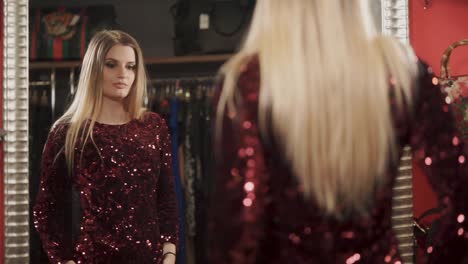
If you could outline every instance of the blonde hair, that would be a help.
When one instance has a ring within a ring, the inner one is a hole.
[[[134,82],[127,97],[124,102],[126,110],[132,119],[140,119],[145,111],[143,106],[146,93],[146,75],[142,52],[140,47],[135,39],[127,33],[116,30],[105,30],[95,34],[89,44],[83,60],[76,94],[70,106],[64,114],[58,119],[54,125],[61,124],[68,124],[68,127],[65,141],[64,150],[69,173],[73,173],[75,148],[80,141],[82,150],[90,138],[99,154],[99,150],[94,142],[92,132],[102,104],[102,76],[105,58],[109,50],[114,46],[118,44],[131,47],[135,51],[136,61],[136,74]]]
[[[278,0],[258,0],[250,30],[240,51],[224,65],[220,72],[224,77],[224,85],[217,111],[217,130],[219,134],[225,109],[236,112],[237,99],[235,91],[240,70],[254,55],[258,56],[260,68],[259,120],[262,133],[266,132],[267,117],[294,173],[300,180],[305,195],[311,198],[329,214],[339,216],[342,208],[365,213],[369,204],[370,196],[384,179],[386,167],[391,158],[396,158],[395,139],[390,102],[390,82],[394,83],[396,99],[400,103],[411,103],[411,90],[417,73],[416,60],[411,51],[392,38],[377,36],[366,0],[296,0],[292,1]]]

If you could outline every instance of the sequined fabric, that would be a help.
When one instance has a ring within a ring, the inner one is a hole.
[[[162,243],[167,242],[177,243],[178,232],[177,211],[173,176],[171,170],[170,136],[164,120],[154,113],[146,113],[143,120],[133,120],[123,125],[109,125],[96,123],[93,132],[95,146],[90,142],[82,149],[77,147],[75,153],[75,166],[73,176],[68,176],[62,148],[64,144],[67,128],[67,124],[59,124],[51,131],[44,150],[40,188],[34,210],[34,223],[51,263],[63,263],[71,259],[78,263],[161,263]],[[82,214],[79,234],[77,241],[71,242],[70,235],[70,223],[65,221],[68,210],[66,199],[74,187],[79,193]]]
[[[208,252],[212,264],[227,263],[343,263],[386,263],[401,264],[397,240],[391,224],[392,198],[392,188],[397,172],[398,164],[390,162],[386,174],[388,184],[375,191],[374,200],[367,216],[351,216],[338,220],[325,215],[314,203],[304,198],[299,190],[297,181],[286,164],[281,150],[261,137],[257,120],[260,75],[258,59],[253,59],[247,64],[238,81],[239,106],[235,120],[227,110],[224,118],[221,153],[218,157],[218,166],[216,170],[216,186],[210,212],[210,230],[211,242]],[[414,102],[411,110],[398,110],[393,106],[394,124],[398,139],[400,154],[404,145],[410,144],[416,160],[426,171],[430,181],[440,200],[446,207],[443,216],[443,223],[434,245],[427,249],[430,257],[422,263],[460,263],[468,254],[468,188],[468,171],[466,150],[455,130],[452,116],[439,88],[431,83],[431,71],[426,67],[421,65],[421,77],[414,91]]]

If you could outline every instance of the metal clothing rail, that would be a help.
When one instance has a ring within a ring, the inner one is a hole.
[[[150,79],[149,83],[154,84],[162,84],[172,82],[178,82],[176,81],[183,82],[193,82],[191,81],[200,82],[212,82],[216,81],[217,78],[214,76],[200,76],[198,77],[192,77],[172,78],[158,78]]]

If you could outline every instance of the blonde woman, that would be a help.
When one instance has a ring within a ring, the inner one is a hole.
[[[96,34],[91,40],[83,61],[77,92],[71,106],[53,126],[44,149],[40,188],[34,210],[34,223],[51,263],[175,263],[178,228],[174,181],[171,171],[170,139],[167,126],[163,119],[155,113],[146,112],[143,106],[146,87],[146,79],[142,51],[134,38],[122,31],[103,31]]]
[[[211,208],[210,225],[211,245],[208,251],[213,263],[401,263],[397,240],[391,226],[391,210],[392,190],[403,146],[411,145],[416,162],[426,169],[427,174],[445,209],[441,231],[426,252],[433,263],[460,263],[468,254],[467,222],[468,210],[468,163],[466,150],[455,130],[452,116],[438,87],[431,84],[431,71],[416,60],[407,49],[391,38],[376,35],[366,0],[258,0],[250,30],[240,51],[221,70],[223,81],[217,109],[217,126],[219,150],[215,189]]]

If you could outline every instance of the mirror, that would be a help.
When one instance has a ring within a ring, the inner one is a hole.
[[[148,90],[148,107],[167,118],[170,129],[178,131],[172,138],[178,142],[171,154],[179,161],[174,166],[179,169],[176,182],[179,186],[179,191],[190,197],[178,198],[186,207],[183,222],[185,237],[178,257],[190,258],[197,263],[204,263],[203,250],[196,250],[206,242],[205,227],[199,223],[204,221],[204,206],[206,191],[201,175],[205,174],[212,157],[208,143],[211,135],[207,134],[206,125],[211,119],[208,103],[212,95],[212,86],[217,69],[226,61],[234,47],[231,43],[241,40],[241,33],[237,28],[245,28],[250,18],[251,7],[248,1],[235,12],[221,4],[217,7],[218,17],[197,16],[201,27],[205,27],[208,19],[215,19],[218,27],[214,29],[202,31],[196,37],[203,45],[197,45],[175,31],[184,28],[184,23],[175,26],[173,18],[182,16],[186,6],[177,6],[177,1],[155,1],[149,0],[134,2],[123,0],[80,1],[40,0],[5,0],[4,30],[5,34],[4,71],[4,129],[8,132],[4,140],[5,214],[5,248],[4,257],[5,263],[48,263],[31,220],[31,209],[36,199],[39,182],[39,168],[43,147],[52,123],[63,113],[76,91],[81,62],[76,57],[82,55],[83,47],[70,48],[62,43],[42,43],[40,36],[46,29],[53,34],[71,34],[65,38],[77,38],[86,33],[72,27],[76,20],[90,18],[89,22],[110,10],[116,15],[116,26],[132,34],[139,42],[143,50],[150,82]],[[386,33],[398,35],[402,38],[408,38],[401,31],[401,23],[407,23],[401,13],[406,11],[408,6],[396,5],[393,0],[371,1],[376,20]],[[45,8],[59,6],[73,8],[71,17],[43,17]],[[53,28],[53,19],[67,20],[71,28]],[[48,28],[41,28],[40,24],[48,19],[51,23]],[[223,34],[227,36],[220,41],[209,41]],[[234,14],[228,21],[218,21],[219,17],[225,17]],[[186,133],[191,128],[198,127],[197,134]],[[209,13],[210,9],[200,4],[199,8]],[[67,51],[77,52],[74,59]],[[89,6],[86,11],[80,7]],[[28,47],[35,52],[28,53]],[[46,45],[50,50],[42,49]],[[407,180],[400,184],[409,184]]]
[[[4,256],[3,263],[29,263],[29,199],[28,176],[28,71],[28,0],[4,0],[1,5],[3,32],[2,36],[3,58],[3,98],[2,103],[3,109],[3,129],[5,133],[3,140],[3,178],[2,182],[3,194],[3,233],[2,240],[3,244],[2,251]]]

